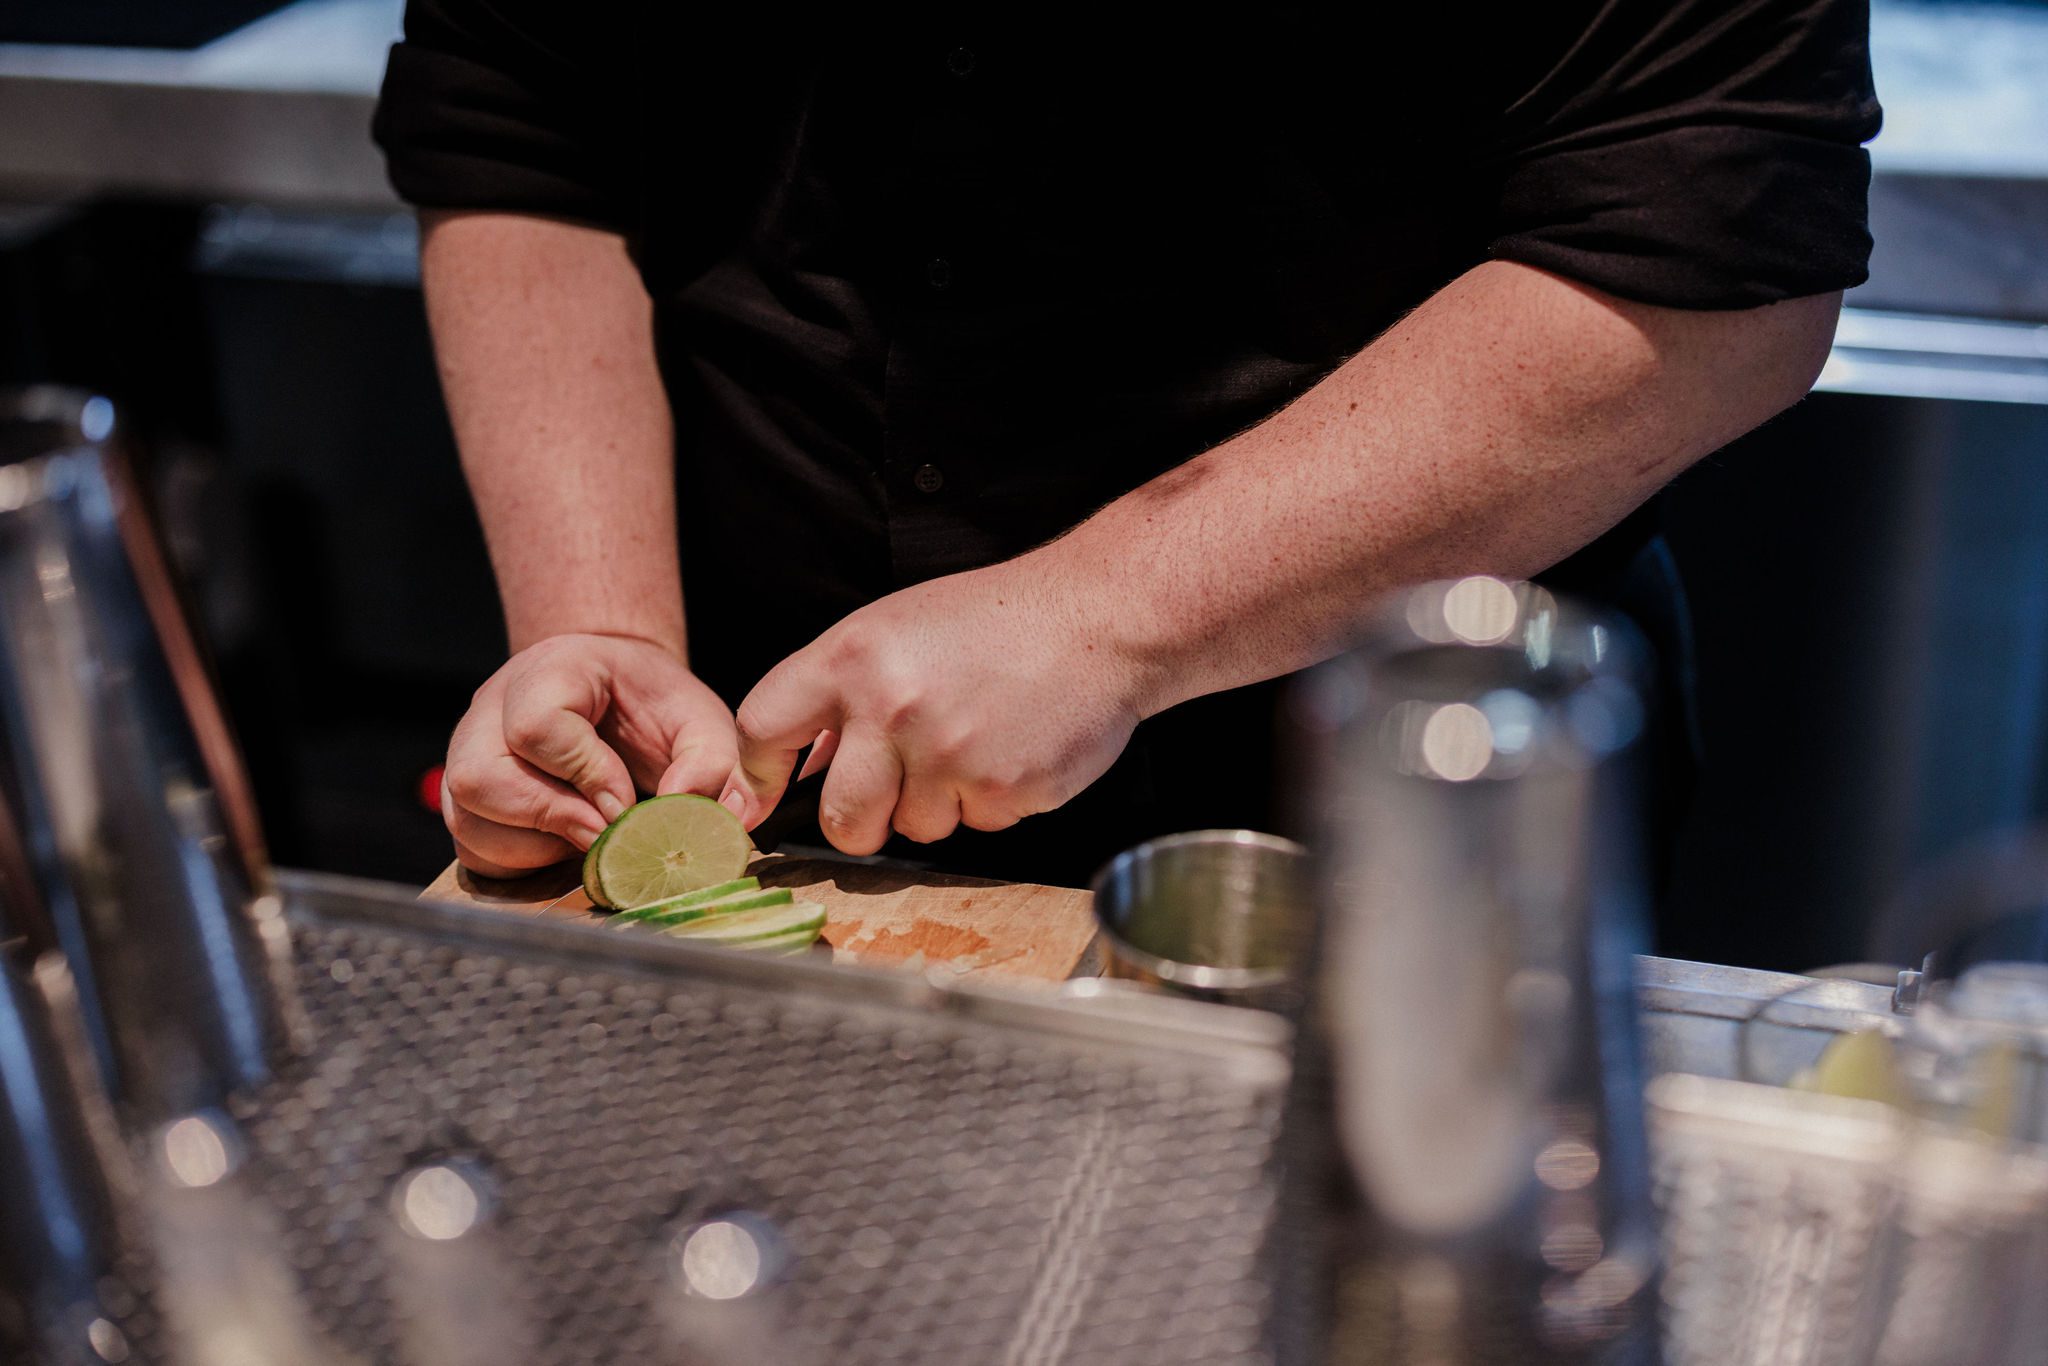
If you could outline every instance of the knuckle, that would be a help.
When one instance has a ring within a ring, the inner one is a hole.
[[[449,825],[449,832],[459,846],[470,850],[485,858],[502,865],[506,862],[506,842],[490,823],[467,812],[458,812],[456,817]]]
[[[965,822],[971,828],[982,833],[994,833],[1009,829],[1018,823],[1020,818],[1013,816],[979,818]]]
[[[998,766],[982,775],[977,785],[980,793],[988,799],[1006,803],[1017,801],[1029,791],[1035,781],[1034,776],[1028,769],[1018,765],[1008,764]]]
[[[987,831],[1002,829],[1015,824],[1033,809],[1013,793],[1004,791],[992,791],[983,785],[964,795],[961,808],[962,823],[973,829]]]
[[[537,749],[545,745],[549,737],[549,728],[545,715],[532,711],[519,710],[508,712],[504,719],[504,735],[508,744],[516,750],[523,752]]]
[[[766,733],[758,705],[751,696],[743,700],[735,715],[735,735],[741,746],[756,746],[761,743]]]
[[[927,746],[927,752],[938,765],[949,771],[957,771],[967,766],[966,762],[972,749],[975,737],[971,729],[961,726],[942,728]]]
[[[573,751],[563,756],[559,765],[561,778],[580,791],[603,786],[608,775],[603,756],[592,747]]]
[[[820,827],[834,846],[845,852],[860,855],[872,853],[886,841],[887,827],[870,829],[862,811],[844,806],[827,806],[820,809]]]
[[[872,659],[874,651],[874,635],[862,622],[845,622],[834,632],[827,643],[825,654],[829,665],[840,670],[860,667]]]
[[[529,666],[550,664],[560,660],[572,646],[572,642],[564,636],[551,636],[536,642],[519,653],[518,660]]]
[[[915,730],[926,719],[928,708],[920,690],[913,687],[899,687],[890,690],[878,711],[876,720],[884,733],[893,737],[904,735]]]
[[[930,844],[945,838],[952,833],[954,823],[924,815],[907,815],[899,811],[892,823],[892,828],[905,838],[920,844]]]
[[[458,810],[473,810],[487,797],[488,785],[476,770],[467,766],[451,766],[444,771],[444,783]]]
[[[524,794],[517,805],[515,823],[526,828],[541,830],[550,830],[561,823],[555,803],[547,792],[534,791]]]

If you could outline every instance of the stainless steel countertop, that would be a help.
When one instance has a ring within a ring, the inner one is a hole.
[[[1884,130],[1870,147],[1878,176],[1926,174],[2048,179],[2048,8],[2001,4],[1911,4],[1879,2],[1872,12],[1872,62],[1885,112]]]
[[[298,206],[396,207],[368,128],[389,45],[398,37],[404,0],[301,0],[193,51],[174,51],[0,43],[0,199],[78,199],[104,193],[135,193]]]

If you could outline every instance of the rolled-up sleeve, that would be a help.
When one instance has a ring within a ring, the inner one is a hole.
[[[629,132],[617,92],[605,79],[607,27],[589,4],[565,4],[555,0],[408,0],[403,40],[392,49],[373,125],[373,135],[386,156],[389,179],[402,199],[422,208],[495,210],[563,217],[624,231],[629,227],[632,195],[623,172]]]
[[[1489,150],[1499,174],[1489,254],[1533,265],[1630,299],[1673,307],[1738,308],[1853,286],[1867,277],[1869,158],[1861,145],[1878,131],[1880,113],[1870,75],[1864,0],[1604,0],[1560,52],[1513,88]]]

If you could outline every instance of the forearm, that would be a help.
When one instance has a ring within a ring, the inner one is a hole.
[[[1033,557],[1083,620],[1089,647],[1125,657],[1140,680],[1137,707],[1146,715],[1190,697],[1299,669],[1338,650],[1377,596],[1402,583],[1479,573],[1524,577],[1547,567],[1609,528],[1690,463],[1795,401],[1809,386],[1831,338],[1838,296],[1815,297],[1745,312],[1687,312],[1627,303],[1520,265],[1493,262],[1467,273],[1272,419],[1123,497]]]
[[[485,532],[514,652],[552,635],[574,632],[637,636],[682,656],[684,624],[677,554],[672,429],[654,353],[650,302],[620,237],[597,230],[512,214],[429,215],[422,246],[423,282],[440,374],[464,469]]]

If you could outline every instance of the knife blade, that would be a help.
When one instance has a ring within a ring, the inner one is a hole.
[[[750,832],[755,848],[763,854],[775,852],[790,835],[807,826],[814,826],[818,817],[820,796],[827,771],[820,771],[790,783],[776,807]]]

